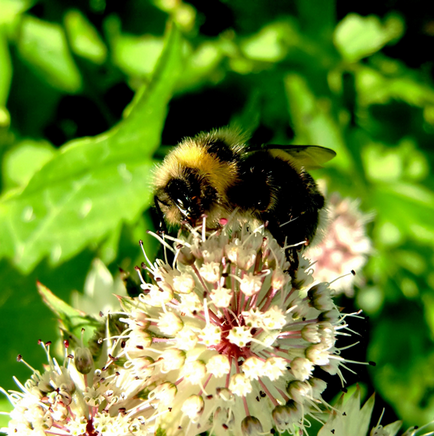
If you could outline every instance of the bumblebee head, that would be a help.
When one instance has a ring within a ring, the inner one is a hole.
[[[229,187],[238,182],[237,151],[231,146],[231,142],[235,139],[224,130],[200,134],[193,138],[186,138],[166,156],[162,164],[157,167],[154,176],[154,192],[157,208],[160,208],[162,213],[169,224],[176,225],[186,220],[195,225],[205,213],[212,221],[219,218],[219,211],[227,202],[226,194]]]
[[[192,169],[184,169],[182,177],[171,178],[166,185],[156,190],[156,199],[167,221],[172,224],[178,224],[186,219],[193,226],[200,220],[203,214],[207,214],[212,206],[217,200],[217,192],[209,183],[205,177],[201,177],[197,172]]]
[[[165,189],[168,196],[173,207],[177,208],[181,215],[181,219],[186,219],[190,222],[195,222],[205,212],[203,209],[200,196],[200,186],[195,183],[188,183],[186,180],[175,178],[170,180]]]

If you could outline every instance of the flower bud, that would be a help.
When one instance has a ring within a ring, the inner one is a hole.
[[[184,265],[189,266],[193,265],[196,259],[192,252],[190,248],[184,246],[179,250],[177,260],[180,263]]]
[[[324,282],[316,285],[312,286],[308,292],[308,297],[310,301],[310,304],[318,310],[323,311],[328,311],[334,309],[334,304],[331,296],[331,292],[328,286]]]
[[[309,378],[312,372],[313,368],[313,364],[309,359],[301,357],[297,357],[292,360],[290,365],[292,373],[297,380],[303,381]]]
[[[326,389],[327,385],[327,383],[323,380],[318,378],[312,377],[308,380],[308,382],[312,388],[312,396],[315,398],[320,398],[321,393]]]
[[[316,344],[310,346],[305,350],[305,354],[308,359],[315,365],[320,365],[320,366],[329,364],[329,350],[325,348],[322,344]]]
[[[90,351],[87,347],[77,347],[75,352],[75,356],[74,361],[76,369],[82,374],[88,374],[92,370],[93,366],[93,359],[92,355]]]
[[[276,407],[272,412],[272,417],[275,423],[279,433],[281,433],[290,428],[295,424],[299,424],[301,420],[303,415],[301,411],[293,400],[289,400],[286,405],[280,405]]]
[[[252,416],[246,416],[241,423],[241,429],[243,436],[259,436],[264,434],[263,429],[261,423],[256,417]]]
[[[204,408],[204,401],[202,397],[198,395],[194,394],[189,397],[184,403],[181,409],[184,415],[188,416],[188,417],[193,423],[197,422],[200,418],[203,412]]]
[[[159,400],[160,404],[168,407],[172,404],[178,391],[177,387],[172,383],[166,382],[159,385],[149,393],[148,400]]]
[[[318,321],[321,322],[328,322],[333,324],[337,324],[339,320],[340,316],[339,312],[336,310],[330,310],[322,313],[318,316]]]
[[[293,400],[299,404],[303,404],[305,401],[305,397],[310,398],[312,393],[312,388],[308,382],[302,382],[297,380],[289,383],[287,389],[288,393]]]
[[[171,312],[165,312],[160,315],[157,325],[161,332],[166,335],[174,335],[183,329],[184,324],[180,316],[175,313]]]
[[[301,333],[302,338],[307,341],[311,343],[319,343],[321,340],[319,331],[319,325],[317,324],[308,324],[302,328]]]

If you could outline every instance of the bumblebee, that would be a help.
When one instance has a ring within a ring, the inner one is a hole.
[[[217,227],[220,219],[229,217],[235,210],[241,215],[266,223],[268,229],[282,247],[304,244],[308,245],[314,238],[325,201],[315,182],[306,170],[317,168],[335,156],[335,151],[319,146],[274,145],[251,146],[246,144],[246,137],[229,128],[224,128],[185,139],[172,151],[166,156],[162,164],[156,169],[154,181],[155,204],[169,225],[180,225],[184,220],[194,226],[201,222],[202,216],[207,215],[207,225]]]

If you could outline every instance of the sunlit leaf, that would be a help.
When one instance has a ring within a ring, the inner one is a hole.
[[[12,22],[16,17],[18,15],[23,12],[31,6],[33,2],[32,0],[0,0],[0,12],[1,10],[0,19],[0,28],[2,24],[8,24]]]
[[[378,184],[375,189],[371,190],[371,197],[373,206],[381,215],[382,219],[391,223],[408,236],[423,243],[434,244],[434,224],[433,220],[434,200],[434,194],[428,189],[420,185],[398,182],[391,184]]]
[[[330,148],[336,151],[337,156],[330,164],[349,170],[353,164],[352,159],[347,149],[338,125],[333,118],[331,102],[326,99],[320,99],[315,96],[309,88],[307,81],[300,75],[294,74],[286,75],[285,82],[285,86],[291,118],[293,122],[293,127],[296,133],[297,143],[313,145],[319,145]]]
[[[396,40],[402,36],[404,29],[404,25],[402,19],[396,15],[392,15],[387,18],[383,25],[377,16],[372,15],[364,17],[350,12],[337,26],[334,35],[334,42],[337,48],[345,59],[353,62],[370,55],[380,49],[386,44],[392,40]]]
[[[227,50],[231,50],[228,46],[231,42],[219,40],[217,41],[207,41],[198,46],[188,57],[188,61],[178,84],[177,89],[178,92],[196,88],[203,83],[210,82],[215,84],[221,81],[225,76],[224,68],[218,68],[221,64]]]
[[[58,319],[59,325],[66,337],[76,345],[81,343],[82,331],[83,333],[83,343],[86,345],[89,340],[97,330],[104,326],[103,321],[74,308],[59,298],[43,285],[38,282],[38,291],[42,297],[43,301],[56,316]]]
[[[126,74],[130,76],[146,77],[150,75],[154,68],[163,48],[164,42],[162,37],[147,34],[138,36],[122,33],[119,20],[115,17],[109,17],[106,22],[106,26],[109,30],[110,42],[113,60],[116,65]]]
[[[368,178],[373,181],[378,181],[391,182],[399,180],[402,176],[404,163],[396,151],[396,149],[392,149],[376,144],[371,143],[364,147],[363,151],[363,155],[365,166],[365,173]]]
[[[299,36],[296,30],[289,21],[272,23],[262,29],[256,34],[242,41],[240,47],[244,55],[253,60],[269,62],[277,62],[283,59],[286,55],[289,47],[288,46],[297,44]]]
[[[3,161],[2,168],[3,188],[23,187],[27,184],[36,171],[37,171],[47,162],[52,158],[55,153],[54,148],[49,144],[45,142],[40,142],[29,140],[24,140],[18,144],[12,149],[8,151]]]
[[[32,16],[27,15],[23,17],[18,45],[21,56],[32,66],[42,79],[52,86],[67,92],[73,93],[79,91],[82,85],[82,81],[80,73],[72,58],[63,29],[57,24],[40,20]]]
[[[356,73],[356,85],[358,93],[357,96],[358,102],[362,107],[374,104],[383,104],[387,103],[393,99],[401,100],[413,105],[422,107],[426,104],[434,104],[434,89],[423,82],[408,71],[402,71],[394,77],[387,77],[380,72],[372,68],[365,66],[358,66]]]
[[[141,211],[150,205],[151,195],[149,190],[152,164],[151,158],[159,143],[168,101],[180,73],[182,63],[181,36],[174,26],[168,36],[167,42],[151,83],[139,93],[130,107],[128,118],[110,131],[95,138],[86,138],[75,141],[64,148],[33,177],[26,188],[21,193],[3,198],[0,204],[1,254],[12,258],[22,271],[30,271],[43,257],[49,255],[52,263],[62,262],[77,253],[92,242],[98,242],[122,221],[132,222],[136,220]]]
[[[96,30],[81,12],[76,10],[69,10],[65,17],[65,26],[71,46],[74,53],[90,60],[98,64],[102,63],[105,61],[107,54],[107,49]]]

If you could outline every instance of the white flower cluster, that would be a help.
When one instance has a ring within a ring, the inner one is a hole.
[[[333,374],[340,373],[340,364],[344,361],[335,345],[338,333],[347,326],[332,300],[330,290],[326,282],[311,287],[313,280],[305,260],[301,259],[299,273],[295,280],[297,287],[292,285],[285,253],[273,238],[261,228],[253,230],[246,225],[225,226],[211,234],[192,230],[186,240],[175,240],[175,261],[172,265],[160,260],[146,268],[154,283],[142,282],[143,295],[133,299],[125,298],[120,301],[127,315],[122,320],[129,326],[124,333],[126,343],[122,355],[148,395],[143,416],[156,422],[168,436],[177,435],[193,436],[205,431],[215,435],[255,435],[289,431],[293,435],[303,434],[308,416],[314,416],[328,407],[320,396],[327,383],[311,376],[316,365]]]
[[[76,348],[75,356],[65,353],[64,365],[59,365],[55,358],[50,357],[50,344],[41,343],[47,353],[48,363],[43,373],[33,369],[33,376],[23,385],[15,379],[21,391],[4,392],[8,397],[14,408],[10,415],[8,427],[0,430],[8,435],[31,436],[60,435],[87,436],[103,435],[108,436],[128,436],[132,435],[145,436],[151,434],[151,426],[139,414],[141,401],[137,396],[140,388],[136,383],[131,372],[115,365],[111,356],[104,368],[94,370],[92,356],[87,348]],[[110,357],[114,349],[107,353]]]
[[[347,198],[342,199],[338,193],[333,193],[327,198],[328,220],[327,226],[324,230],[324,236],[320,243],[307,249],[307,256],[315,262],[313,266],[315,279],[319,281],[331,281],[338,277],[342,276],[333,286],[335,293],[344,293],[348,296],[354,296],[354,285],[356,280],[359,286],[362,282],[360,273],[373,249],[370,238],[366,234],[366,224],[373,220],[373,215],[360,212],[360,201]],[[357,271],[357,277],[348,273],[352,270]]]
[[[61,366],[49,357],[47,370],[41,375],[37,370],[20,390],[7,394],[14,406],[9,427],[3,430],[9,435],[110,436],[136,435],[151,436],[162,430],[166,436],[192,436],[207,432],[211,435],[257,435],[288,432],[298,436],[306,433],[310,418],[318,419],[328,407],[321,395],[327,384],[312,375],[316,366],[341,377],[340,366],[345,362],[336,346],[337,337],[346,327],[345,318],[335,306],[327,283],[313,284],[309,263],[301,257],[296,277],[292,278],[287,272],[289,265],[283,248],[261,227],[254,229],[245,224],[224,224],[218,231],[208,232],[203,228],[191,230],[187,237],[163,244],[174,252],[174,263],[159,260],[145,268],[153,283],[146,283],[139,271],[143,293],[136,298],[124,297],[120,298],[123,311],[119,319],[126,325],[117,337],[106,337],[105,366],[97,370],[85,348],[75,350],[75,366],[65,351],[65,363]]]

